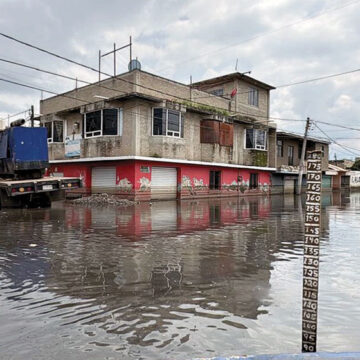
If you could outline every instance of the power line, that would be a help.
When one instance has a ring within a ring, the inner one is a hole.
[[[359,2],[359,0],[355,1],[349,2],[341,6],[325,10],[321,12],[310,15],[295,22],[285,25],[273,30],[259,34],[243,40],[212,51],[205,53],[174,64],[161,69],[156,70],[160,72],[167,69],[192,61],[205,56],[216,53],[221,52],[229,48],[234,47],[247,42],[252,41],[265,36],[278,32],[282,30],[312,19],[325,15],[327,13],[342,9],[346,7],[350,6]]]
[[[355,131],[360,131],[360,128],[355,128],[343,125],[340,125],[331,123],[318,120],[315,121],[318,123],[319,123],[331,126],[336,127],[342,128]]]
[[[96,72],[114,79],[114,80],[123,82],[139,87],[152,91],[168,96],[169,96],[186,101],[190,99],[181,97],[176,95],[170,94],[160,90],[143,85],[137,83],[132,81],[117,77],[117,76],[113,77],[112,75],[99,70],[87,65],[78,62],[58,54],[54,53],[31,44],[15,38],[15,37],[2,33],[0,35],[4,37],[24,45],[45,53],[56,57],[69,62],[85,68],[92,71]],[[198,104],[203,105],[202,103],[193,102]]]
[[[76,80],[89,85],[95,84],[87,81],[75,78],[36,67],[5,59],[0,59],[0,61],[42,72],[52,75],[61,77],[72,80]],[[14,37],[1,33],[0,35],[25,45],[54,56],[94,71],[98,72],[98,70],[49,51],[14,38]],[[158,92],[168,96],[172,96],[181,100],[190,101],[186,98],[184,98],[149,87],[116,77],[114,79],[142,87],[149,90]],[[360,71],[360,69],[356,69],[351,71],[320,77],[315,79],[311,79],[300,82],[283,85],[278,86],[281,87],[290,86],[302,83],[319,80],[351,73],[358,71]],[[30,85],[25,85],[14,81],[11,83],[18,85],[45,92],[58,96],[61,96],[58,93],[35,87]],[[267,119],[271,119],[283,121],[307,121],[304,119],[286,119],[259,115],[255,115],[257,117],[262,117]],[[318,122],[333,126],[342,127],[353,130],[360,131],[360,129],[353,128],[342,126],[320,121]],[[126,93],[127,92],[116,89],[110,88],[100,84],[97,86],[116,92]],[[255,116],[251,114],[243,113],[241,114],[245,116]],[[65,97],[76,99],[78,98],[62,95]],[[197,102],[191,101],[195,104],[203,105]],[[112,77],[111,75],[101,72],[107,76]],[[4,81],[10,82],[9,80],[1,79]],[[234,113],[240,113],[239,111]],[[86,100],[79,100],[82,101]]]
[[[57,73],[29,65],[1,58],[0,57],[0,61],[14,65],[22,67],[52,75],[71,80],[75,80],[89,85],[92,85],[112,91],[121,93],[122,94],[126,94],[127,92],[120,90],[108,87],[104,85],[97,83],[91,83],[87,81],[77,78],[72,77],[67,75]],[[244,116],[253,116],[263,118],[270,120],[291,121],[307,121],[304,119],[287,119],[276,117],[272,117],[261,115],[255,115],[244,112],[238,112],[232,111],[236,114],[240,114]],[[55,95],[60,96],[60,94],[55,92],[44,89],[36,88],[35,86],[27,85],[29,88],[37,90],[42,91]],[[13,83],[21,86],[21,83],[17,82],[18,81],[13,81]],[[167,95],[172,96],[171,94],[167,93]],[[67,96],[71,99],[72,97]],[[195,103],[197,102],[192,102]]]
[[[28,109],[17,113],[9,115],[5,118],[1,118],[0,121],[5,121],[11,118],[18,116],[27,112],[31,110],[29,109]]]
[[[69,95],[56,93],[56,92],[46,89],[37,87],[35,86],[22,83],[15,81],[2,78],[0,78],[0,82],[1,81],[9,83],[31,89],[41,91],[55,95],[62,97],[68,98],[74,100],[83,102],[86,104],[90,104],[94,103],[87,100],[82,99],[78,97],[74,97]],[[132,114],[139,116],[143,116],[144,118],[148,119],[148,116],[142,115],[143,114],[133,112]],[[260,124],[265,125],[258,120],[259,121],[255,120],[251,122],[253,123],[260,122]],[[207,128],[211,129],[213,128],[202,126],[198,126],[201,128]]]
[[[302,84],[318,81],[349,74],[353,73],[358,72],[360,71],[360,67],[356,69],[350,70],[345,72],[337,73],[314,78],[291,83],[287,83],[282,85],[276,85],[274,90],[276,90],[282,88],[289,87]],[[200,97],[194,97],[197,99],[217,96],[212,94],[209,94],[211,95]],[[254,90],[250,90],[242,92],[236,94],[244,94],[252,92]],[[218,96],[219,97],[227,96],[232,94],[228,93],[230,94],[225,94],[221,96]]]
[[[32,66],[6,59],[0,58],[0,61],[14,65],[23,67],[40,72],[41,72],[67,79],[81,82],[90,85],[94,85],[111,91],[118,92],[122,94],[126,94],[126,92],[118,89],[111,88],[101,84],[93,83],[77,78],[72,77],[67,75],[57,73],[37,67]],[[54,95],[58,96],[62,96],[61,94],[45,89],[36,87],[32,85],[27,85],[20,83],[16,81],[12,81],[4,79],[0,80],[12,83],[16,85],[28,87],[28,88],[45,92]],[[256,115],[256,117],[262,117],[270,120],[274,120],[296,122],[304,122],[307,120],[303,119],[283,118],[270,116]],[[360,129],[330,123],[318,120],[314,120],[314,121],[331,126],[339,127],[351,130],[360,131]],[[69,98],[74,99],[88,103],[91,103],[88,101],[66,95],[63,96]],[[245,112],[235,112],[241,115],[246,116],[255,116]],[[167,95],[172,96],[172,95],[167,93]]]
[[[25,84],[10,80],[2,78],[0,78],[0,82],[1,81],[24,87],[29,88],[35,90],[41,91],[55,95],[64,97],[80,101],[85,102],[90,104],[90,102],[83,100],[79,98],[73,97],[68,95],[62,94],[61,95],[55,92],[41,88],[30,85]]]
[[[322,133],[333,143],[342,148],[346,151],[356,156],[360,156],[360,149],[358,149],[350,147],[340,144],[332,138],[329,136],[315,123],[316,128]],[[351,150],[359,151],[359,153],[355,153],[352,151]]]
[[[107,76],[112,78],[118,81],[122,81],[136,86],[168,96],[173,97],[185,101],[189,101],[189,99],[185,98],[175,95],[153,88],[139,84],[135,82],[124,79],[118,77],[114,77],[111,75],[89,66],[49,51],[15,38],[9,35],[0,32],[0,35],[24,45],[35,49],[69,62],[80,66],[85,68]],[[307,82],[319,80],[342,75],[355,72],[360,70],[360,69],[356,69],[347,72],[336,74],[326,76],[314,79],[307,80],[300,82],[282,85],[278,86],[280,87],[291,86]],[[3,59],[6,62],[21,66],[32,68],[33,70],[42,71],[52,75],[61,76],[68,79],[75,80],[76,79],[49,71],[30,66],[16,62]],[[39,90],[53,94],[60,95],[51,91]],[[204,104],[193,101],[190,101],[195,104],[203,105]],[[269,118],[268,116],[264,116],[256,115],[256,117],[260,117]],[[113,91],[120,91],[112,88],[107,88]],[[306,121],[304,118],[298,121]],[[88,83],[82,79],[81,82]],[[28,86],[32,89],[34,87]],[[99,84],[98,86],[104,86]],[[127,92],[122,91],[123,93]],[[250,114],[243,114],[246,115]]]
[[[59,77],[74,81],[83,83],[89,85],[95,85],[102,88],[116,92],[122,93],[123,94],[127,92],[117,89],[111,88],[101,84],[96,83],[92,83],[88,81],[62,74],[43,69],[29,65],[28,65],[10,60],[0,58],[0,61],[14,65],[26,68],[40,72]]]
[[[56,57],[63,60],[73,63],[73,64],[88,68],[89,69],[98,72],[98,69],[93,68],[89,66],[85,66],[85,65],[78,62],[65,57],[60,55],[41,48],[37,46],[31,44],[18,39],[12,36],[8,35],[4,33],[0,33],[0,36],[2,36],[10,40],[12,40],[21,44],[29,47],[34,49]]]
[[[47,70],[46,70],[36,67],[29,65],[28,65],[14,61],[1,58],[0,57],[0,61],[3,62],[22,67],[37,71],[45,73],[52,75],[57,76],[70,80],[81,82],[87,84],[92,84],[89,82],[80,80],[80,79],[73,77],[57,73]]]
[[[352,73],[359,72],[360,70],[360,68],[352,70],[350,70],[345,72],[333,74],[306,80],[301,81],[292,83],[288,83],[283,85],[278,85],[275,90],[281,88],[288,87],[301,84],[322,80],[330,78],[344,75]]]

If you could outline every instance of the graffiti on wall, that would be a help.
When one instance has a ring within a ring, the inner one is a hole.
[[[118,181],[118,186],[119,190],[123,191],[127,191],[128,192],[132,190],[133,186],[133,184],[126,178],[124,178]]]
[[[181,184],[182,188],[191,189],[192,187],[191,179],[187,176],[184,175],[182,178],[182,180]]]
[[[350,186],[353,187],[360,187],[360,172],[356,171],[358,172],[352,172],[350,178]]]
[[[140,178],[138,182],[139,182],[140,186],[139,190],[142,192],[144,192],[150,190],[151,185],[151,181],[147,177],[144,177]]]
[[[194,177],[193,180],[194,187],[197,189],[201,189],[206,188],[206,184],[205,186],[204,181],[203,179],[198,179]]]

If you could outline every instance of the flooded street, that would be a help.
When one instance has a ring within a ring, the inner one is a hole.
[[[17,210],[7,209],[0,212],[0,359],[188,359],[221,355],[299,352],[301,348],[301,320],[303,225],[302,206],[294,196],[255,197],[214,200],[153,202],[126,208],[91,208],[59,202],[50,209]],[[323,197],[319,305],[318,351],[360,351],[360,194],[325,193]]]

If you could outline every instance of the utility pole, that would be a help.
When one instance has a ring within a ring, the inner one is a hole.
[[[30,114],[31,127],[34,127],[34,107],[35,106],[31,105]]]
[[[302,184],[302,180],[304,169],[304,163],[306,148],[308,131],[310,127],[310,118],[308,117],[306,121],[306,124],[304,136],[302,147],[301,157],[300,161],[299,168],[298,182],[296,192],[297,195],[301,195]]]
[[[190,84],[189,89],[190,95],[189,93],[190,97],[190,101],[192,101],[192,75],[190,75]]]
[[[98,78],[99,78],[98,80],[100,83],[101,79],[101,56],[102,58],[101,54],[101,50],[99,50],[98,61],[99,70],[98,74]]]

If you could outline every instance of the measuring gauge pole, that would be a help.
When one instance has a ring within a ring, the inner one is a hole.
[[[308,151],[307,162],[307,178],[305,222],[304,250],[303,263],[303,288],[302,311],[302,352],[316,352],[317,336],[318,298],[319,266],[320,228],[321,202],[321,185],[322,179],[321,166],[322,150]]]

